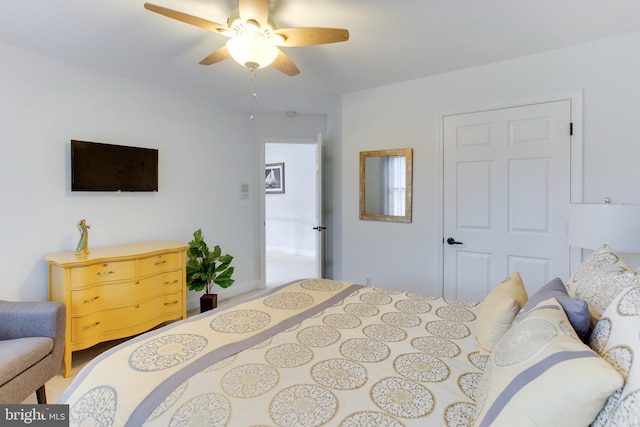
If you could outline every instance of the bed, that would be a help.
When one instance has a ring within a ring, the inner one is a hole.
[[[623,305],[632,316],[624,315],[625,329],[635,324],[635,334],[629,333],[630,340],[638,340],[638,307],[640,283],[636,273],[631,283],[606,294],[611,300],[598,315],[587,310],[587,322],[594,322],[582,340],[572,325],[585,313],[578,294],[588,292],[578,273],[556,294],[557,283],[529,297],[517,272],[511,275],[481,302],[463,301],[323,279],[300,280],[138,336],[100,355],[81,370],[58,402],[70,405],[70,424],[104,426],[168,426],[172,425],[233,426],[360,426],[587,425],[598,417],[601,426],[612,422],[617,414],[626,417],[638,416],[637,370],[633,368],[633,349],[617,333],[609,305]],[[567,410],[567,399],[580,410]],[[595,274],[586,274],[588,282]]]

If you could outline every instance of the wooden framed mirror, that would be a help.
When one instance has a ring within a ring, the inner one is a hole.
[[[412,149],[407,149],[396,149],[360,152],[360,191],[359,195],[360,201],[360,219],[405,222],[412,222]]]

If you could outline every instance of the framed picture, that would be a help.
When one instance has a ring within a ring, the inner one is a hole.
[[[265,165],[265,192],[268,194],[281,193],[285,193],[285,182],[284,167],[284,163],[273,163]]]

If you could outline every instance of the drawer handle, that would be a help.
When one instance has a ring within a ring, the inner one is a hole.
[[[135,305],[134,308],[137,309],[141,306],[138,304],[139,305]]]
[[[88,299],[84,300],[83,303],[89,303],[99,299],[101,297],[99,296],[95,296],[95,297]]]
[[[154,265],[158,266],[163,264],[167,262],[166,260],[162,260],[164,261],[156,262]]]
[[[168,281],[164,282],[165,285],[169,285],[174,284],[179,282],[179,280],[177,279],[176,280],[170,281]]]
[[[85,330],[93,328],[99,325],[100,323],[100,321],[95,322],[94,324],[90,325],[84,327]]]
[[[179,303],[179,302],[177,299],[176,301],[171,302],[167,302],[163,304],[166,306],[173,305]]]
[[[116,272],[112,271],[110,271],[104,272],[100,271],[95,274],[100,275],[106,275],[113,274]]]

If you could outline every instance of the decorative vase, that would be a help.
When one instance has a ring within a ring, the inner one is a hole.
[[[217,294],[203,294],[200,298],[200,312],[203,313],[207,311],[209,311],[217,307]]]

